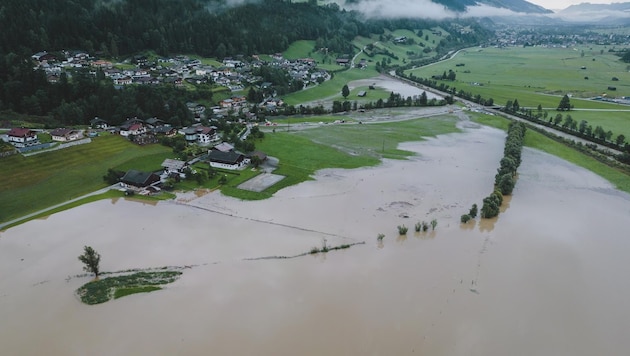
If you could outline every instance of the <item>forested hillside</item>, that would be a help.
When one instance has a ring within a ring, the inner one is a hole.
[[[43,50],[79,49],[92,53],[98,52],[110,56],[126,55],[149,49],[164,55],[171,53],[195,53],[206,56],[220,57],[236,54],[272,53],[284,50],[291,42],[301,39],[325,39],[329,48],[337,53],[347,51],[347,41],[358,35],[366,36],[372,33],[382,33],[384,29],[405,28],[409,29],[428,28],[436,25],[436,21],[418,19],[412,20],[375,20],[363,21],[359,13],[338,10],[337,4],[317,6],[312,2],[293,3],[281,0],[266,0],[235,7],[227,7],[219,0],[22,0],[4,2],[0,7],[0,19],[3,29],[0,33],[0,53],[16,52],[30,54]]]
[[[437,52],[480,42],[490,34],[473,20],[458,20],[458,26],[448,21],[437,21],[422,19],[364,20],[359,13],[341,10],[336,4],[317,6],[315,1],[294,3],[284,0],[263,0],[232,7],[227,6],[225,0],[21,0],[0,2],[0,110],[48,117],[48,125],[84,124],[95,115],[116,122],[127,116],[142,115],[160,116],[176,124],[186,119],[186,111],[182,102],[195,99],[203,93],[152,87],[115,90],[109,79],[77,69],[71,76],[64,76],[56,83],[47,82],[43,71],[34,71],[30,56],[39,51],[81,50],[99,58],[122,59],[147,51],[154,51],[160,55],[193,54],[221,59],[226,56],[280,53],[296,40],[315,40],[317,45],[334,54],[352,54],[359,50],[351,41],[357,37],[384,33],[388,30],[405,29],[414,31],[439,27],[451,34],[434,45]],[[471,30],[459,33],[462,25]]]

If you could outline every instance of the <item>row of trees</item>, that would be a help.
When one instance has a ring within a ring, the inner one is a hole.
[[[491,218],[497,216],[502,203],[504,195],[511,195],[515,185],[516,174],[517,170],[521,163],[521,155],[526,128],[522,122],[512,121],[509,126],[504,149],[504,155],[500,162],[500,165],[495,176],[495,189],[489,196],[483,199],[483,204],[481,210],[481,218]]]
[[[572,110],[574,106],[571,104],[569,96],[565,95],[561,100],[556,111],[560,111],[555,116],[551,115],[539,105],[536,110],[523,107],[519,105],[518,99],[508,100],[503,110],[507,112],[537,123],[547,126],[596,143],[630,153],[630,145],[627,144],[625,135],[621,134],[616,135],[610,130],[606,130],[600,124],[594,127],[585,120],[576,121],[568,111]],[[563,116],[562,112],[566,112]]]
[[[421,95],[413,97],[409,96],[405,98],[401,95],[397,93],[391,92],[389,98],[385,100],[380,98],[374,102],[363,103],[359,105],[356,101],[352,103],[348,101],[333,101],[332,112],[334,113],[360,109],[367,109],[365,110],[375,109],[397,107],[414,107],[439,106],[452,103],[451,98],[440,100],[433,98],[429,100],[424,90]]]

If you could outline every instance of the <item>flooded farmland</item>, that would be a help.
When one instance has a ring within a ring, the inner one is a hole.
[[[378,167],[350,170],[322,170],[314,180],[281,190],[273,198],[262,201],[240,201],[216,193],[181,196],[179,200],[150,205],[121,199],[96,202],[0,232],[0,342],[6,355],[202,355],[514,355],[621,355],[629,348],[630,308],[626,307],[630,292],[626,278],[630,270],[626,256],[630,243],[625,230],[630,212],[630,197],[594,174],[546,154],[525,148],[517,186],[498,219],[461,225],[458,218],[489,194],[502,152],[504,132],[471,124],[464,132],[401,145],[419,154],[408,161],[387,160]],[[82,273],[78,256],[87,244],[102,254],[101,270],[108,271],[165,266],[188,266],[181,278],[161,291],[134,295],[90,307],[81,303],[73,292],[90,278],[72,277]],[[329,246],[366,241],[349,249],[289,259],[247,259],[274,256],[293,256],[321,246],[324,240]],[[436,231],[414,233],[415,222],[438,219]],[[396,226],[404,224],[410,228],[406,236],[398,236]],[[375,238],[380,232],[386,235],[380,244]]]

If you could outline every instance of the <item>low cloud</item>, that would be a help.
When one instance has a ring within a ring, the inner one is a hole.
[[[427,18],[439,20],[448,18],[506,16],[511,16],[524,15],[507,9],[493,7],[485,5],[479,5],[468,7],[465,12],[456,12],[448,9],[444,6],[433,2],[429,0],[393,0],[389,1],[377,0],[363,0],[358,3],[345,3],[345,1],[341,0],[339,5],[349,10],[354,10],[360,12],[369,18]]]
[[[360,12],[369,18],[426,18],[439,19],[452,18],[458,15],[454,12],[448,10],[442,5],[434,3],[429,0],[393,0],[389,1],[377,0],[364,0],[359,3],[345,4],[342,0],[341,6],[347,9]]]

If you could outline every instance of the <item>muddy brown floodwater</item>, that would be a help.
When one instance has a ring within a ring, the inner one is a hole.
[[[618,191],[596,175],[541,152],[525,149],[517,186],[506,210],[495,220],[461,226],[458,218],[489,193],[502,151],[504,132],[469,124],[464,132],[401,146],[419,155],[407,161],[387,160],[378,167],[350,170],[323,170],[311,181],[281,190],[271,200],[241,202],[214,192],[197,197],[193,194],[154,206],[126,200],[96,202],[15,227],[0,234],[0,343],[3,355],[404,355],[621,355],[630,350],[630,296],[627,222],[630,215],[630,195]],[[85,244],[102,253],[102,270],[111,271],[140,267],[196,265],[163,291],[130,296],[95,306],[82,305],[73,292],[90,278],[66,278],[82,272],[77,258]],[[350,249],[292,259],[245,261],[256,257],[299,254],[321,245],[324,238],[328,245],[366,241]],[[417,221],[438,219],[435,232],[415,234],[413,226]],[[406,237],[398,236],[396,226],[404,224],[411,228]],[[380,244],[375,240],[378,233],[387,235]]]

